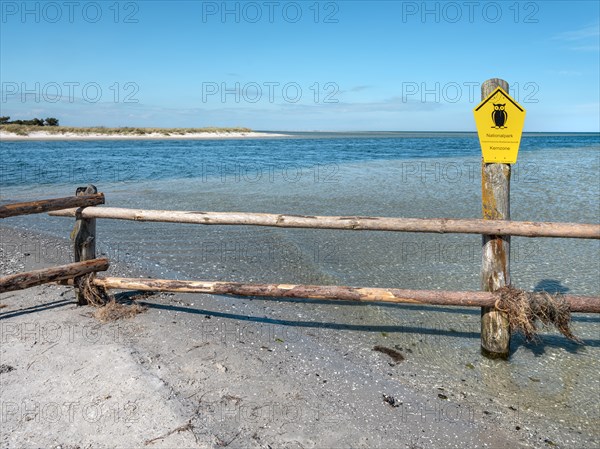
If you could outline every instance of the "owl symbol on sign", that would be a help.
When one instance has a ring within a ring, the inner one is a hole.
[[[494,108],[492,112],[492,118],[495,125],[491,128],[504,129],[507,121],[508,115],[505,109],[505,104],[493,104]]]

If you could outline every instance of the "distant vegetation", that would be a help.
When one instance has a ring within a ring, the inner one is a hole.
[[[148,128],[126,127],[118,128],[96,127],[70,127],[58,126],[58,120],[56,120],[56,125],[38,125],[38,119],[27,121],[0,121],[0,131],[25,136],[33,132],[43,131],[52,134],[64,134],[71,133],[79,135],[89,135],[94,134],[98,135],[117,136],[121,135],[130,136],[141,136],[154,134],[158,134],[166,136],[180,136],[188,134],[211,133],[240,133],[253,132],[248,128],[220,128],[216,127],[196,128]],[[41,130],[40,126],[45,126]]]
[[[0,125],[23,125],[40,127],[42,126],[46,126],[50,127],[59,126],[59,120],[55,118],[51,118],[41,119],[36,118],[29,120],[16,120],[10,121],[10,116],[0,116]]]

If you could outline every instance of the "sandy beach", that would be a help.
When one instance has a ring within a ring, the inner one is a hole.
[[[45,131],[38,131],[32,132],[27,135],[20,135],[4,131],[0,131],[0,141],[29,141],[48,140],[52,141],[75,140],[193,140],[216,139],[247,139],[258,138],[281,137],[285,135],[273,133],[249,132],[208,132],[198,133],[172,134],[166,135],[162,133],[139,134],[131,135],[123,134],[111,135],[96,133],[75,133],[71,132],[59,133],[52,133]]]
[[[585,438],[557,429],[542,420],[532,419],[517,407],[503,404],[501,398],[472,396],[467,385],[459,392],[429,378],[412,359],[410,348],[402,349],[404,361],[373,350],[375,345],[390,346],[386,331],[363,320],[361,311],[353,304],[323,305],[316,301],[277,301],[190,294],[160,294],[137,298],[148,310],[132,318],[101,324],[93,315],[94,307],[77,307],[72,287],[47,285],[0,295],[0,309],[2,416],[1,447],[78,447],[319,448],[384,448],[543,447],[546,441],[564,448],[578,441],[585,447]],[[0,227],[1,275],[69,262],[69,242],[20,230]],[[134,277],[149,274],[133,263],[113,263],[108,274]],[[312,312],[324,307],[335,307],[337,319],[323,320]],[[134,293],[116,295],[124,303]],[[393,405],[383,400],[385,395],[394,398]]]

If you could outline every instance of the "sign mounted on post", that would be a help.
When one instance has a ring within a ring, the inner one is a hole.
[[[485,163],[499,163],[512,164],[516,163],[526,112],[523,108],[502,89],[498,87],[474,109],[474,114],[480,143]]]

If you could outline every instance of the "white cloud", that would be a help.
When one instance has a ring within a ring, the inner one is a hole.
[[[564,48],[572,51],[583,52],[596,52],[600,51],[600,46],[599,42],[600,38],[600,27],[599,23],[594,25],[588,26],[575,30],[560,33],[554,36],[554,39],[561,41],[566,44]]]
[[[566,41],[578,41],[587,39],[600,38],[600,27],[599,23],[594,25],[588,26],[575,30],[560,33],[554,37],[556,39]]]

